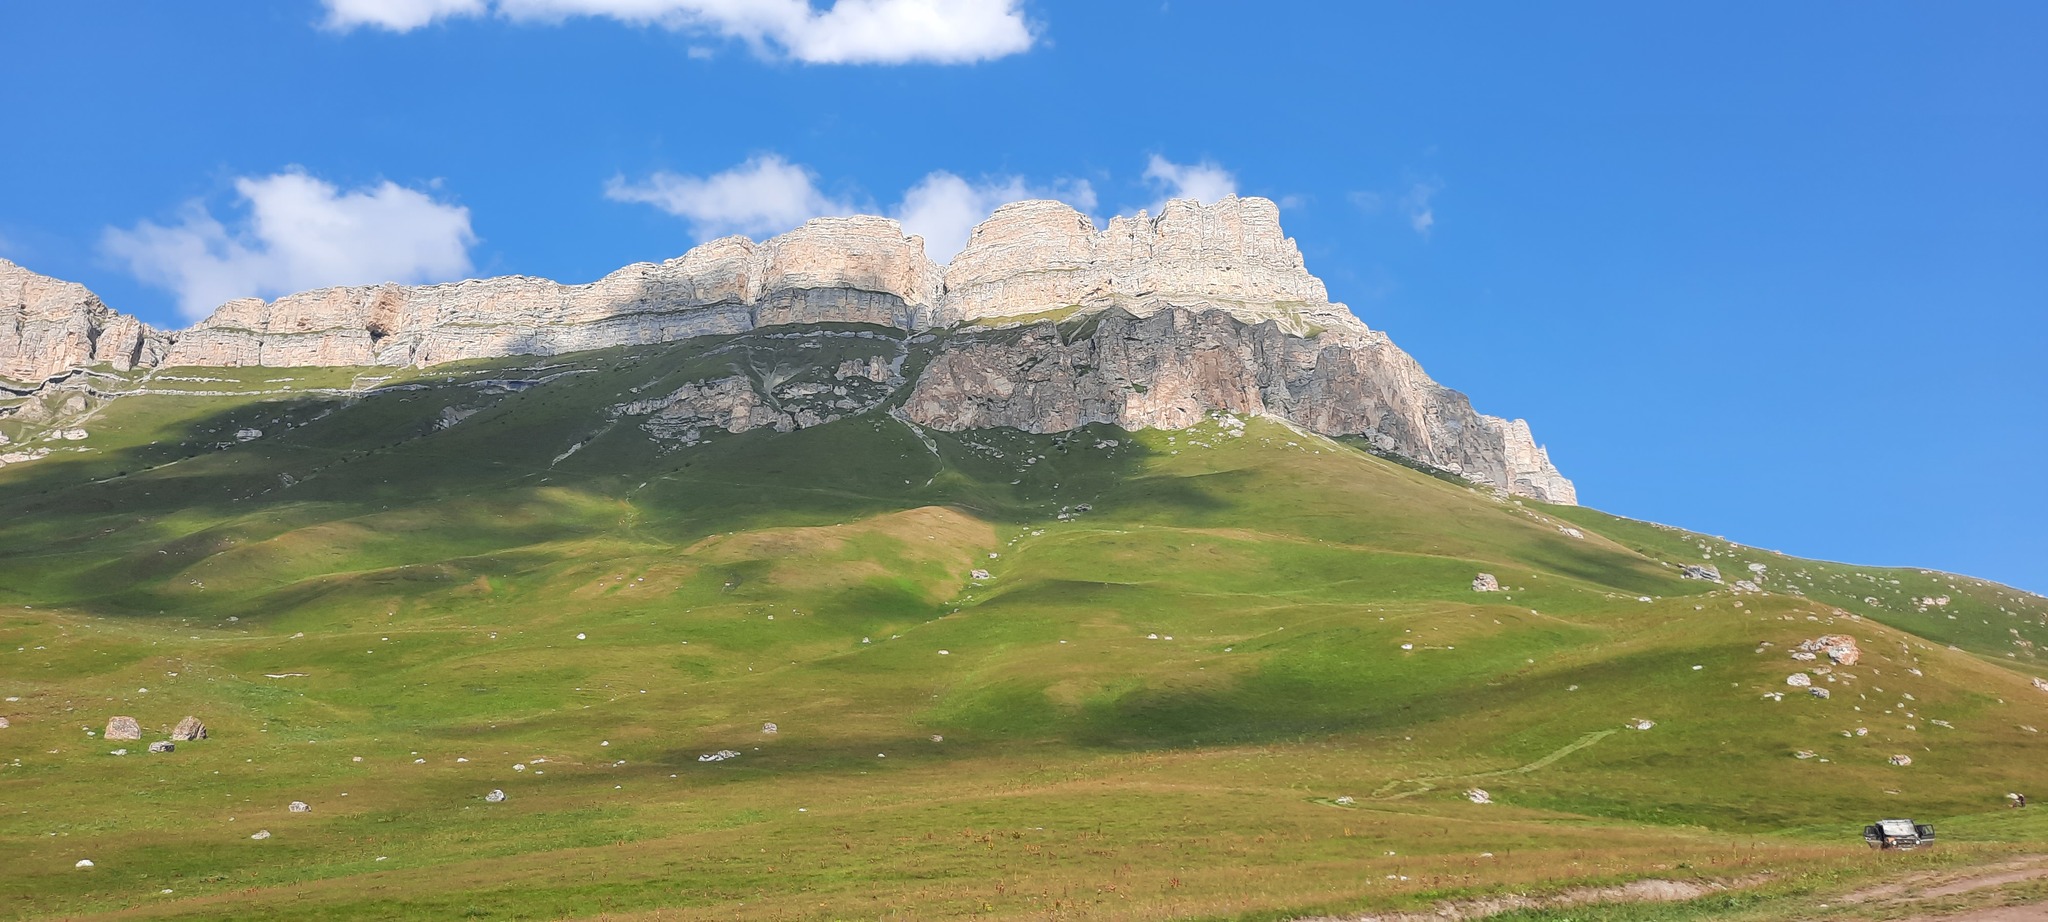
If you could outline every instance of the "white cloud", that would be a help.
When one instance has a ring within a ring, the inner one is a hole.
[[[328,11],[328,25],[333,28],[346,29],[369,25],[399,31],[407,31],[427,25],[436,20],[457,16],[481,14],[486,8],[486,0],[325,0]]]
[[[605,17],[630,24],[714,35],[746,43],[763,54],[780,53],[799,61],[822,64],[967,63],[998,58],[1028,50],[1036,39],[1016,0],[837,0],[821,11],[808,0],[326,0],[329,27],[341,29],[369,26],[404,32],[444,19],[489,14],[517,21],[552,23],[575,17]]]
[[[908,232],[925,237],[927,254],[935,261],[948,261],[965,246],[974,227],[989,216],[998,206],[1021,200],[1039,198],[1059,199],[1087,213],[1096,207],[1097,199],[1091,184],[1085,180],[1065,180],[1049,188],[1033,188],[1017,176],[989,179],[975,185],[947,171],[934,171],[908,190],[894,215]]]
[[[1433,197],[1441,187],[1433,182],[1416,182],[1403,198],[1403,204],[1407,211],[1411,226],[1416,232],[1425,238],[1429,237],[1436,222],[1434,215],[1432,201]]]
[[[858,210],[851,203],[826,196],[817,188],[815,175],[806,168],[772,154],[754,157],[737,167],[705,177],[659,171],[638,184],[617,176],[608,182],[605,193],[611,200],[649,204],[687,221],[699,240],[734,234],[760,236],[788,230],[813,217],[848,214]]]
[[[468,209],[388,181],[347,192],[296,169],[264,177],[243,177],[234,182],[240,201],[249,206],[248,218],[233,230],[214,217],[202,202],[188,202],[178,223],[169,227],[144,220],[131,229],[108,228],[103,235],[103,250],[124,262],[138,279],[176,292],[182,313],[196,319],[230,298],[278,295],[320,287],[393,281],[409,283],[443,281],[467,275],[472,268],[468,250],[475,242]]]
[[[1165,197],[1155,204],[1154,211],[1162,210],[1167,199],[1188,198],[1207,204],[1236,193],[1236,179],[1232,173],[1212,161],[1205,160],[1192,164],[1176,164],[1155,153],[1150,157],[1144,178],[1164,189]]]
[[[686,221],[698,241],[734,233],[762,237],[786,231],[814,217],[881,212],[851,199],[835,198],[820,191],[815,173],[776,154],[759,155],[729,170],[701,177],[661,171],[638,183],[617,176],[607,183],[606,196],[615,201],[649,204]],[[901,202],[887,213],[903,225],[907,233],[924,237],[929,257],[946,262],[965,245],[973,228],[1003,204],[1030,198],[1051,198],[1064,201],[1086,212],[1096,207],[1097,198],[1091,183],[1080,179],[1061,180],[1049,186],[1035,186],[1016,176],[991,177],[974,183],[944,170],[931,172],[905,192]]]

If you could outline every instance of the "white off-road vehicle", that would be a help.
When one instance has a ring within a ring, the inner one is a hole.
[[[1936,837],[1934,827],[1926,824],[1917,824],[1909,819],[1886,819],[1864,828],[1864,841],[1873,848],[1908,850],[1933,843]]]

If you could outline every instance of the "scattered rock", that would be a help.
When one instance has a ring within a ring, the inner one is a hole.
[[[75,863],[74,867],[82,869],[96,867],[93,861],[89,859],[82,859]]]
[[[945,741],[943,735],[934,734],[929,737],[929,741],[936,743]]]
[[[102,737],[108,740],[141,740],[141,728],[136,718],[125,716],[116,716],[109,721]]]
[[[507,796],[503,790],[495,789],[485,795],[484,799],[490,803],[499,803],[505,801]]]
[[[1825,700],[1831,698],[1831,693],[1829,689],[1822,687],[1810,687],[1808,692],[1815,698]]]
[[[288,810],[292,813],[307,813],[311,811],[310,805],[301,801],[294,801],[288,804]]]
[[[1559,531],[1566,536],[1577,539],[1584,539],[1584,533],[1575,528],[1567,526],[1559,526]]]
[[[1349,806],[1355,803],[1354,797],[1348,796],[1338,796],[1334,801],[1336,804]]]
[[[253,840],[264,840],[271,837],[271,833],[266,829],[260,830],[249,837]]]
[[[124,748],[120,748],[112,751],[110,754],[116,756],[124,756],[128,754],[128,750]]]
[[[1854,638],[1846,635],[1825,635],[1804,641],[1797,647],[1800,652],[1812,654],[1824,654],[1836,665],[1855,665],[1860,662],[1861,652]],[[1813,655],[1805,659],[1814,659]]]
[[[1786,684],[1795,687],[1810,687],[1812,683],[1811,677],[1805,673],[1794,673],[1787,677]]]
[[[991,578],[989,571],[982,569],[975,569],[971,571],[971,578],[975,580],[987,580]]]
[[[737,758],[742,754],[731,750],[721,750],[717,752],[701,755],[697,758],[700,763],[717,762]]]
[[[1489,792],[1483,789],[1475,788],[1466,790],[1463,796],[1472,803],[1479,804],[1491,804],[1492,802]]]
[[[160,741],[151,742],[148,747],[148,751],[152,753],[169,753],[175,751],[175,744],[169,741]]]
[[[1627,724],[1633,729],[1640,731],[1646,731],[1655,727],[1655,722],[1647,719],[1634,719]]]
[[[188,716],[180,721],[171,732],[171,739],[175,741],[193,741],[207,739],[208,733],[207,728],[196,717]]]
[[[776,734],[780,731],[776,723],[770,722],[765,722],[762,727],[762,733],[772,735]]]
[[[246,442],[261,438],[264,432],[260,429],[248,428],[236,430],[234,437],[239,441]]]
[[[0,729],[7,729],[10,725],[9,721],[4,717],[0,717]]]
[[[2035,688],[2048,693],[2048,680],[2038,677],[2034,677],[2031,682]]]
[[[1710,581],[1717,583],[1723,582],[1717,567],[1710,565],[1684,565],[1681,569],[1681,578]]]
[[[1800,750],[1794,753],[1795,759],[1806,760],[1815,758],[1817,754],[1810,750]]]
[[[1761,587],[1756,583],[1750,580],[1738,580],[1733,585],[1736,589],[1747,592],[1762,592]]]
[[[1890,764],[1897,766],[1910,766],[1913,762],[1912,758],[1908,755],[1902,754],[1894,754],[1889,759]]]
[[[1473,590],[1479,592],[1490,592],[1501,591],[1498,581],[1494,575],[1489,573],[1479,573],[1472,581]]]

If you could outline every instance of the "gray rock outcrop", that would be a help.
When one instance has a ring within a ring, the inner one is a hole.
[[[1050,320],[982,333],[955,332],[914,382],[902,410],[913,422],[943,430],[1007,427],[1042,433],[1068,431],[1090,423],[1108,423],[1127,429],[1186,428],[1215,410],[1278,417],[1320,434],[1363,437],[1374,446],[1512,493],[1553,502],[1575,503],[1575,489],[1555,469],[1524,423],[1475,413],[1464,395],[1434,383],[1409,356],[1363,325],[1310,338],[1288,335],[1274,319],[1251,325],[1235,313],[1164,307],[1140,316],[1115,306],[1102,312],[1091,334],[1069,340]]]

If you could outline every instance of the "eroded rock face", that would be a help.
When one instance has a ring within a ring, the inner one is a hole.
[[[565,285],[545,279],[513,276],[429,286],[388,285],[324,289],[282,297],[269,303],[251,298],[230,302],[178,338],[164,364],[206,366],[432,365],[456,360],[522,354],[547,355],[617,346],[652,344],[781,324],[859,322],[913,329],[933,323],[942,289],[942,275],[924,254],[921,238],[906,236],[896,222],[878,217],[822,218],[759,245],[739,236],[708,242],[669,262],[631,265],[588,285]]]
[[[1054,201],[1026,201],[1003,206],[973,231],[970,241],[946,268],[945,320],[956,321],[1019,316],[1077,306],[1090,309],[1117,306],[1140,314],[1175,305],[1224,310],[1252,322],[1275,318],[1294,331],[1335,324],[1363,327],[1340,305],[1330,304],[1323,282],[1308,273],[1296,244],[1281,231],[1277,206],[1267,199],[1229,197],[1207,207],[1190,200],[1170,200],[1156,219],[1145,214],[1115,218],[1101,231],[1073,207]]]
[[[1513,493],[1559,503],[1575,503],[1575,488],[1557,472],[1524,423],[1476,414],[1462,394],[1438,385],[1380,333],[1362,330],[1305,338],[1287,335],[1274,320],[1252,325],[1227,312],[1166,307],[1141,317],[1115,307],[1102,313],[1090,334],[1068,342],[1051,321],[982,333],[957,333],[946,341],[913,385],[902,410],[911,421],[942,430],[1009,427],[1040,433],[1065,431],[1096,422],[1132,429],[1188,427],[1215,410],[1279,417],[1319,434],[1364,436],[1375,446]]]
[[[1462,394],[1434,383],[1408,355],[1329,298],[1280,227],[1277,205],[1265,199],[1231,197],[1211,205],[1174,200],[1157,216],[1118,217],[1098,231],[1087,217],[1060,202],[1032,201],[1005,205],[975,230],[967,246],[943,269],[895,221],[874,217],[822,218],[760,244],[736,236],[710,241],[669,262],[636,264],[582,286],[514,276],[427,286],[384,285],[321,289],[267,301],[232,300],[192,329],[163,335],[105,309],[88,291],[0,262],[0,376],[40,381],[51,372],[109,361],[115,366],[427,366],[456,360],[653,344],[782,325],[861,323],[912,331],[952,328],[902,401],[904,418],[945,431],[1006,426],[1045,434],[1100,422],[1131,429],[1187,427],[1214,411],[1277,417],[1318,434],[1363,437],[1375,446],[1517,495],[1570,504],[1576,495],[1522,421],[1479,415]],[[904,385],[901,349],[893,358],[842,361],[831,378],[736,366],[731,375],[674,383],[614,410],[660,439],[692,443],[708,432],[801,428],[876,408]],[[1086,334],[1067,340],[1046,313],[1087,316]]]
[[[37,274],[0,258],[0,378],[29,385],[75,368],[105,363],[123,371],[160,361],[167,338],[131,317],[116,314],[85,286]]]

